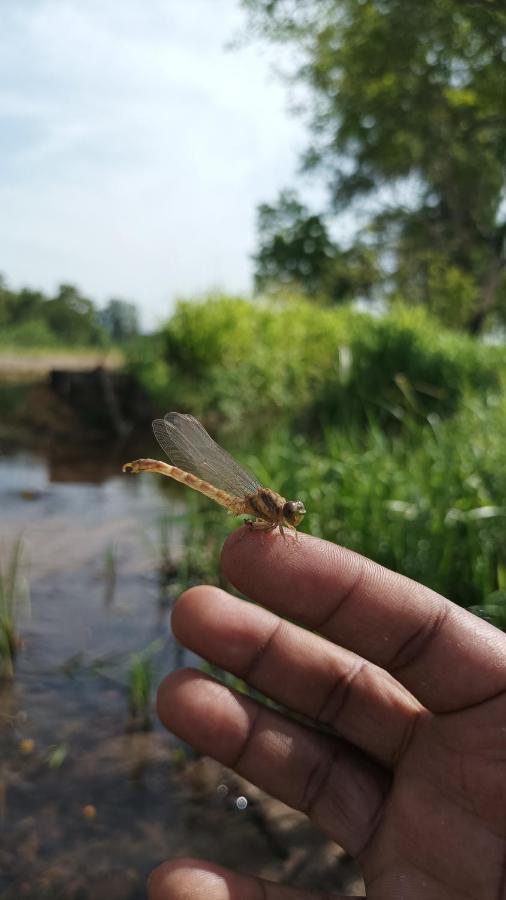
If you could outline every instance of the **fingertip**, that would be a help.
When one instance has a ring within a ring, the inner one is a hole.
[[[294,888],[235,872],[208,861],[190,858],[182,858],[161,864],[148,876],[147,887],[148,900],[260,900],[268,897],[274,900],[311,900],[323,900],[324,895]],[[335,900],[346,900],[342,895],[335,895]]]
[[[191,614],[195,606],[201,602],[202,595],[213,589],[205,585],[197,585],[189,588],[181,593],[177,598],[172,609],[171,616],[171,628],[176,637],[180,638],[179,631]]]
[[[231,900],[232,896],[239,898],[238,894],[232,895],[227,886],[226,878],[227,872],[209,863],[189,858],[183,858],[164,863],[155,869],[150,875],[147,882],[148,900],[182,900],[186,898],[196,900]]]
[[[216,625],[229,613],[231,597],[227,592],[218,587],[210,585],[201,585],[190,588],[180,595],[174,605],[171,616],[171,627],[173,633],[180,643],[199,654],[207,657],[210,650],[209,641]]]
[[[157,714],[161,722],[170,730],[174,712],[184,702],[186,697],[189,692],[187,685],[203,674],[197,670],[189,668],[182,668],[174,671],[165,676],[157,688],[156,705]]]
[[[230,533],[227,537],[223,545],[220,558],[222,563],[227,559],[230,554],[234,554],[245,542],[248,543],[252,539],[259,537],[259,532],[256,532],[244,524]]]
[[[229,766],[237,755],[251,724],[251,700],[230,689],[217,680],[196,670],[184,669],[172,673],[166,677],[158,689],[157,700],[157,712],[161,722],[165,728],[187,743],[192,745],[197,752],[209,755]]]
[[[247,529],[241,529],[229,537],[222,550],[221,564],[226,577],[237,589],[256,602],[268,607],[283,615],[287,614],[304,622],[309,620],[308,597],[314,605],[314,598],[329,579],[332,567],[330,558],[341,550],[325,541],[303,533],[291,533],[283,535],[277,531],[267,534]]]
[[[233,584],[237,572],[245,564],[249,567],[252,560],[260,562],[261,559],[276,556],[289,548],[289,542],[277,529],[270,532],[256,530],[244,526],[237,529],[228,536],[222,548],[220,560],[224,573]]]

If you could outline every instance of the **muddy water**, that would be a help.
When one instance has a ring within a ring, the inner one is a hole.
[[[0,898],[128,900],[145,897],[145,877],[161,860],[183,854],[198,855],[287,882],[337,889],[353,876],[335,847],[313,836],[305,822],[212,762],[197,759],[154,721],[151,731],[133,731],[126,691],[134,653],[149,657],[154,687],[166,671],[188,660],[170,635],[171,585],[161,587],[159,573],[161,528],[175,562],[185,553],[184,503],[181,492],[161,492],[157,479],[123,477],[116,462],[77,454],[72,460],[51,460],[20,453],[0,458],[0,545],[5,561],[17,536],[23,535],[22,577],[30,588],[30,606],[20,610],[19,629],[23,640],[13,681],[0,688]],[[247,807],[236,799],[244,794],[248,801]]]

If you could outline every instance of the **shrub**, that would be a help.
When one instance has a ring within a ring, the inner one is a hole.
[[[446,416],[455,413],[466,390],[498,388],[500,369],[505,367],[506,357],[503,349],[488,347],[460,334],[446,331],[421,310],[398,308],[381,318],[357,312],[348,307],[321,309],[301,300],[256,302],[224,297],[214,297],[197,302],[182,302],[156,340],[156,353],[131,364],[161,410],[170,408],[192,412],[214,427],[231,428],[249,440],[275,425],[286,424],[301,431],[320,432],[328,425],[366,424],[372,417],[382,425],[432,414]]]

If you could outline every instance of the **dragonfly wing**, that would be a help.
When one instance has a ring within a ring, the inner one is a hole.
[[[163,419],[154,419],[153,424],[153,431],[158,442],[168,457],[171,464],[188,472],[222,490],[236,497],[245,497],[255,492],[260,485],[259,481],[213,440],[198,420],[191,415],[171,412],[165,415]]]

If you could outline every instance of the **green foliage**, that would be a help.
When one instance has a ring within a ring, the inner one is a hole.
[[[130,369],[135,375],[140,385],[151,398],[155,408],[163,409],[166,405],[169,397],[172,392],[169,387],[170,381],[170,371],[164,355],[164,343],[162,334],[157,333],[149,335],[140,335],[133,339],[125,348],[125,355]]]
[[[60,769],[68,755],[68,746],[64,741],[50,746],[47,751],[45,759],[47,764],[50,769]]]
[[[148,730],[151,726],[151,697],[153,685],[153,663],[150,652],[132,654],[128,671],[128,690],[129,730],[134,731],[141,730]]]
[[[92,301],[86,297],[73,285],[61,284],[54,296],[48,296],[41,292],[25,288],[14,292],[0,275],[0,345],[12,347],[55,347],[63,345],[70,347],[105,347],[113,341],[120,342],[130,339],[138,333],[138,326],[135,306],[119,300],[111,300],[104,310],[97,311]]]
[[[290,3],[283,0],[242,0],[256,33],[272,42],[291,45],[296,63],[293,79],[304,86],[305,107],[310,123],[312,142],[305,156],[306,167],[322,169],[329,192],[330,205],[338,213],[370,197],[384,209],[379,215],[370,214],[378,251],[394,261],[394,287],[408,302],[417,303],[432,299],[432,308],[452,325],[464,325],[473,333],[480,331],[489,312],[506,318],[506,220],[502,203],[506,182],[506,112],[505,69],[506,9],[496,0],[479,3],[456,0],[431,0],[407,6],[405,0],[312,0]],[[452,276],[433,293],[423,285],[427,258],[435,253]]]
[[[152,345],[153,358],[132,359],[130,363],[162,412],[171,407],[192,411],[212,426],[237,431],[246,442],[283,422],[300,430],[321,430],[326,425],[365,423],[372,416],[384,425],[436,413],[443,417],[455,411],[467,387],[484,390],[498,385],[498,362],[504,363],[504,352],[497,348],[485,347],[464,336],[445,331],[422,310],[395,309],[388,315],[379,319],[344,307],[325,309],[300,300],[253,303],[228,298],[212,298],[208,301],[181,303],[156,342],[163,355],[161,362]]]
[[[0,341],[0,345],[16,348],[21,347],[33,348],[38,347],[49,348],[55,346],[58,342],[56,336],[47,323],[42,317],[35,317],[22,321],[7,326],[1,330]]]
[[[260,451],[270,482],[286,496],[301,498],[309,512],[301,528],[356,550],[380,563],[424,583],[464,606],[475,606],[499,625],[506,624],[506,595],[503,575],[506,570],[506,396],[492,394],[487,398],[468,395],[456,416],[446,421],[413,422],[400,433],[387,433],[374,422],[366,429],[328,429],[316,449],[313,440],[288,433],[275,433]]]
[[[255,257],[255,286],[259,291],[277,292],[281,286],[288,286],[310,297],[337,302],[370,295],[378,274],[374,250],[356,242],[349,250],[343,250],[331,239],[323,217],[313,214],[299,201],[294,193],[282,191],[275,206],[264,204],[258,208],[258,223],[259,247]]]
[[[506,396],[492,394],[487,398],[467,394],[459,412],[450,420],[413,421],[399,433],[387,433],[374,421],[366,428],[328,428],[316,445],[314,439],[282,429],[272,433],[245,461],[268,483],[287,497],[302,499],[308,511],[300,529],[348,547],[449,597],[455,602],[480,614],[502,628],[506,628]]]
[[[395,290],[402,296],[409,295],[412,301],[424,306],[445,324],[450,327],[466,328],[479,302],[479,286],[473,274],[464,270],[450,261],[445,253],[437,250],[430,251],[425,248],[413,247],[408,249],[406,245],[395,275]]]
[[[85,344],[102,343],[103,335],[97,322],[92,301],[85,297],[72,285],[62,284],[54,297],[48,298],[42,306],[48,326],[52,332],[66,343],[75,344],[83,343]]]
[[[1,664],[0,677],[7,678],[12,678],[14,674],[14,665],[20,641],[17,631],[17,622],[21,606],[28,604],[28,588],[22,572],[23,560],[22,562],[23,549],[22,538],[18,537],[13,544],[8,558],[4,561],[0,560],[0,652]]]

